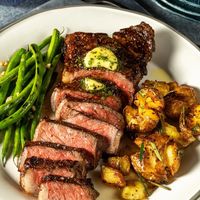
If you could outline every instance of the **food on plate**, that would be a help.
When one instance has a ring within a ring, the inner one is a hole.
[[[4,89],[0,88],[0,129],[6,128],[3,146],[3,157],[5,158],[12,132],[15,132],[13,155],[20,156],[18,167],[20,174],[20,186],[25,192],[37,197],[41,200],[65,199],[76,200],[82,199],[95,200],[99,195],[87,175],[89,171],[96,168],[101,158],[105,161],[101,166],[101,177],[104,182],[120,188],[122,199],[145,199],[149,195],[148,191],[162,183],[169,183],[179,169],[181,161],[180,150],[195,141],[195,136],[199,134],[199,105],[193,88],[186,85],[179,85],[175,82],[166,83],[161,81],[154,81],[146,80],[139,89],[138,84],[147,72],[146,66],[151,59],[155,47],[154,40],[154,30],[146,22],[142,22],[138,25],[129,27],[113,33],[111,37],[104,33],[90,33],[78,32],[67,34],[64,40],[56,28],[51,36],[44,40],[40,45],[32,44],[29,51],[22,49],[18,50],[9,61],[5,74],[0,79],[0,84],[5,85]],[[57,64],[60,58],[61,52],[63,52],[63,62],[58,67],[59,74],[57,80],[52,78]],[[126,139],[130,141],[129,151],[123,150],[120,145]],[[42,105],[51,106],[43,118]],[[131,139],[123,132],[129,132],[135,139]],[[56,83],[48,90],[51,81]],[[181,102],[178,107],[174,109],[177,102]],[[132,178],[135,172],[138,178]],[[47,51],[41,50],[47,46]],[[13,86],[12,82],[16,82],[16,86]]]
[[[71,178],[61,176],[49,175],[44,178],[40,187],[40,191],[38,197],[39,200],[52,200],[56,199],[65,200],[71,198],[69,199],[80,200],[94,200],[98,197],[99,193],[94,189],[92,184],[90,180],[89,179],[83,180],[85,179]]]
[[[130,170],[130,166],[131,166],[129,157],[126,154],[125,156],[121,156],[109,157],[107,162],[108,166],[112,167],[112,168],[120,170],[123,174],[124,175],[125,175],[129,174]]]
[[[138,148],[142,148],[142,143],[144,150],[142,154],[141,151],[136,153],[131,156],[131,160],[133,167],[134,168],[136,172],[140,173],[145,179],[159,183],[165,183],[169,182],[170,178],[173,177],[178,170],[180,166],[180,158],[178,150],[178,147],[175,142],[170,141],[169,137],[164,135],[162,135],[159,133],[155,133],[145,137],[140,136],[136,138],[135,143],[140,147]]]
[[[13,150],[13,156],[19,156],[26,140],[28,140],[34,132],[40,118],[43,102],[53,73],[60,58],[60,47],[62,42],[62,38],[58,30],[54,28],[52,35],[44,40],[38,45],[34,44],[29,44],[29,51],[22,48],[16,51],[9,60],[8,65],[3,76],[0,79],[1,86],[0,93],[0,108],[1,112],[0,129],[4,131],[4,138],[2,148],[2,160],[4,164],[9,156],[9,152]],[[48,46],[47,50],[40,51]],[[28,133],[26,133],[30,129],[32,130]],[[49,65],[49,68],[45,67]]]
[[[111,184],[118,187],[123,187],[127,184],[126,183],[125,179],[122,173],[118,170],[114,168],[106,166],[102,166],[101,169],[101,176],[102,180],[106,183]]]
[[[147,198],[147,196],[145,188],[142,182],[138,181],[133,181],[130,183],[122,189],[121,195],[123,199],[130,200],[142,200]]]
[[[194,89],[190,86],[180,85],[176,82],[169,82],[146,80],[137,91],[134,96],[132,105],[126,105],[123,111],[128,134],[125,134],[126,140],[124,140],[126,145],[122,145],[118,155],[109,157],[102,164],[119,170],[123,175],[126,182],[126,186],[122,188],[121,195],[123,199],[146,199],[157,186],[168,190],[172,189],[162,184],[166,184],[171,182],[178,171],[181,164],[182,153],[186,147],[193,143],[196,139],[195,137],[199,135],[199,128],[200,108],[197,99],[197,95]],[[167,115],[167,104],[171,105],[175,102],[175,98],[168,97],[176,92],[183,96],[178,100],[184,102],[177,110],[181,109],[176,118],[172,120],[172,116]],[[123,173],[123,171],[120,167],[120,158],[126,158],[131,161],[132,166],[127,173]],[[139,147],[136,150],[134,143]],[[191,100],[188,99],[191,94]],[[135,176],[131,175],[135,172]]]

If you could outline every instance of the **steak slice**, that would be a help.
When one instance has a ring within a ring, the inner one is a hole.
[[[85,178],[86,174],[86,171],[83,163],[77,162],[78,161],[61,160],[53,161],[55,160],[44,159],[36,157],[30,157],[32,158],[27,158],[24,165],[25,169],[25,171],[21,173],[20,174],[20,184],[24,191],[35,196],[37,196],[39,191],[39,187],[41,183],[43,177],[49,175],[49,174],[54,175],[62,176],[72,178],[76,177],[79,178]]]
[[[36,129],[33,141],[39,141],[52,142],[72,147],[84,149],[89,152],[94,156],[96,162],[99,158],[101,150],[102,150],[106,149],[107,145],[106,140],[105,138],[97,134],[92,133],[88,131],[87,132],[81,128],[75,125],[73,125],[69,123],[62,124],[57,121],[43,119],[39,124]]]
[[[68,108],[71,109],[75,110],[83,114],[92,118],[100,120],[108,123],[111,124],[117,128],[117,129],[122,130],[124,129],[125,124],[123,116],[119,113],[106,106],[100,104],[94,103],[83,102],[75,101],[71,101],[67,99],[64,99],[60,104],[57,109],[56,111],[56,115],[58,115],[57,119],[59,119],[59,116],[63,116],[65,112],[68,112]]]
[[[99,103],[103,105],[107,106],[117,111],[118,111],[121,109],[122,105],[121,100],[119,97],[115,96],[111,96],[103,97],[98,95],[80,91],[76,90],[74,90],[62,87],[58,87],[56,88],[55,88],[51,96],[51,106],[53,111],[55,112],[58,106],[63,99],[67,98],[74,99],[80,101],[92,102]]]
[[[133,82],[129,80],[126,76],[120,72],[116,72],[98,69],[93,69],[89,70],[85,69],[76,70],[72,72],[68,71],[65,68],[62,75],[62,79],[63,83],[67,84],[72,83],[77,79],[85,78],[86,77],[90,77],[98,79],[107,81],[113,84],[118,88],[125,94],[128,99],[128,103],[132,103],[133,99],[133,95],[135,91]]]
[[[106,150],[107,153],[113,154],[117,153],[121,137],[123,134],[123,132],[112,125],[102,121],[95,119],[89,117],[75,110],[68,107],[65,107],[65,109],[63,112],[59,112],[59,110],[57,110],[55,115],[56,119],[57,120],[61,120],[70,123],[74,124],[78,124],[79,126],[91,131],[97,133],[102,136],[106,138],[109,142],[109,146]]]
[[[86,179],[68,178],[60,176],[56,176],[51,175],[44,177],[43,182],[40,187],[40,190],[38,198],[40,200],[94,200],[98,197],[99,193],[94,189],[90,179]]]
[[[27,158],[35,157],[39,157],[45,159],[50,159],[55,161],[63,159],[64,160],[78,161],[82,163],[85,163],[87,169],[93,169],[98,164],[94,162],[94,158],[93,155],[84,149],[71,147],[59,144],[49,142],[45,142],[37,141],[35,142],[27,142],[21,155],[19,164],[18,169],[21,173],[22,172],[26,169],[24,169],[24,164]]]

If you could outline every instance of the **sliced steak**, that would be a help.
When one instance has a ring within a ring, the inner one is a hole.
[[[39,124],[36,129],[33,141],[39,141],[52,142],[72,147],[84,149],[91,153],[94,156],[95,160],[98,160],[100,155],[101,150],[106,149],[107,145],[105,138],[97,134],[91,133],[88,130],[87,132],[81,128],[75,125],[73,125],[69,123],[62,124],[57,121],[43,119]]]
[[[39,158],[37,157],[30,157],[32,158],[27,158],[24,165],[25,165],[25,171],[21,173],[20,174],[20,184],[23,189],[26,193],[32,194],[37,197],[39,191],[39,187],[41,183],[43,177],[49,175],[49,174],[54,175],[62,176],[72,178],[76,177],[79,178],[85,178],[86,174],[86,170],[85,169],[84,164],[76,161],[62,160],[53,161],[53,160]]]
[[[65,160],[78,161],[82,163],[85,162],[86,168],[89,169],[96,167],[97,163],[95,163],[93,155],[84,149],[66,146],[65,145],[57,144],[56,143],[36,141],[37,142],[27,142],[21,155],[20,160],[19,166],[18,168],[21,173],[25,170],[24,167],[25,160],[28,158],[35,157],[39,157],[45,159],[50,159],[55,161],[60,160]]]
[[[123,116],[119,113],[106,106],[100,104],[94,103],[82,102],[76,101],[72,101],[65,99],[59,104],[59,105],[56,111],[56,118],[59,119],[59,116],[64,116],[64,112],[68,112],[68,108],[75,110],[83,114],[95,119],[99,119],[100,120],[108,123],[113,125],[120,130],[123,130],[125,125],[124,124],[124,120]]]
[[[108,81],[113,84],[118,88],[125,94],[128,99],[128,103],[132,103],[133,97],[135,91],[133,82],[128,79],[125,75],[119,72],[116,72],[98,69],[90,69],[92,70],[82,69],[71,72],[64,69],[62,79],[63,83],[68,84],[68,83],[72,83],[77,79],[79,79],[87,77],[97,78],[98,79]]]
[[[59,112],[59,110],[57,110],[55,115],[56,119],[57,120],[61,120],[70,123],[74,124],[78,124],[79,126],[91,131],[97,133],[102,136],[108,139],[109,143],[109,147],[106,150],[107,153],[113,154],[117,153],[121,137],[123,133],[122,131],[118,129],[114,126],[105,122],[89,117],[75,110],[68,107],[65,107],[65,108],[64,112]]]
[[[55,112],[56,109],[62,100],[66,98],[70,99],[74,99],[79,101],[92,102],[101,103],[99,104],[105,105],[117,111],[118,111],[121,109],[122,105],[121,100],[119,97],[115,96],[111,96],[103,97],[98,95],[80,91],[76,90],[74,90],[62,87],[59,87],[55,88],[51,96],[51,106],[53,111]]]
[[[74,178],[72,179],[59,176],[55,176],[49,175],[50,176],[46,176],[43,180],[43,182],[40,187],[40,190],[38,198],[40,200],[94,200],[98,197],[99,193],[94,189],[92,184],[90,180],[88,179],[85,180],[81,179]]]

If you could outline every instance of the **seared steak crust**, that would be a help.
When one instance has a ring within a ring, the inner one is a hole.
[[[46,159],[35,157],[29,157],[31,158],[27,158],[24,164],[24,169],[26,170],[31,168],[36,169],[44,169],[48,171],[50,171],[57,168],[57,169],[61,168],[65,168],[71,170],[72,170],[76,173],[77,177],[85,177],[86,173],[86,169],[85,168],[84,163],[78,162],[79,161],[65,160],[54,160]]]
[[[99,95],[76,90],[69,89],[65,87],[58,87],[56,88],[55,88],[51,96],[51,106],[53,111],[55,112],[58,106],[61,102],[65,98],[78,101],[93,102],[101,104],[109,107],[117,111],[118,111],[121,109],[122,103],[120,98],[116,96],[111,96],[103,97]]]
[[[20,162],[18,168],[20,172],[24,171],[24,164],[26,159],[32,157],[39,157],[44,159],[59,160],[61,159],[68,160],[83,162],[85,162],[85,165],[87,169],[91,169],[95,168],[97,164],[92,154],[86,150],[82,148],[78,148],[49,142],[33,141],[31,142],[27,142],[22,153],[20,158]]]
[[[81,102],[76,101],[72,101],[65,99],[60,103],[56,111],[56,115],[61,116],[63,112],[64,113],[67,112],[68,108],[71,109],[75,110],[83,114],[92,118],[100,120],[108,123],[113,125],[120,130],[123,130],[125,125],[124,123],[125,123],[122,115],[119,113],[106,106],[99,104],[95,103]]]

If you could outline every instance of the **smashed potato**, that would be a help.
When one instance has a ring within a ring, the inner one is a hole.
[[[191,106],[197,103],[197,98],[195,90],[191,87],[186,85],[179,85],[181,86],[176,86],[173,91],[174,92],[169,93],[165,98],[165,112],[167,116],[174,119],[178,119],[183,108],[187,109],[186,110]]]
[[[130,184],[129,184],[122,189],[121,197],[124,199],[129,200],[141,200],[146,199],[147,196],[145,188],[142,182],[138,181],[135,181]]]
[[[167,83],[163,81],[158,81],[154,80],[156,81],[150,80],[146,80],[143,84],[142,82],[142,87],[145,88],[145,87],[154,88],[158,90],[162,95],[163,97],[167,95],[170,91],[170,85]]]
[[[129,157],[127,155],[123,155],[125,156],[119,157],[120,156],[110,157],[108,159],[107,164],[111,167],[119,170],[125,175],[129,174],[130,170],[130,166],[131,166]]]
[[[165,135],[161,135],[160,133],[155,133],[153,134],[145,137],[143,136],[137,137],[135,141],[136,145],[138,145],[141,149],[142,143],[144,146],[144,152],[141,161],[141,154],[140,156],[141,151],[131,155],[131,161],[134,169],[138,172],[145,178],[148,180],[157,182],[158,183],[164,183],[169,182],[170,178],[177,172],[180,166],[180,156],[178,152],[178,148],[176,143],[171,141],[169,137]]]
[[[126,182],[124,177],[120,171],[111,167],[105,166],[103,165],[101,169],[101,176],[103,181],[110,184],[115,185],[113,186],[124,187],[126,184]]]
[[[200,104],[196,105],[195,105],[190,108],[188,114],[185,116],[186,120],[186,126],[190,129],[191,129],[194,135],[200,135]]]
[[[129,129],[136,132],[149,132],[153,130],[157,125],[159,121],[159,117],[157,113],[154,110],[141,108],[140,107],[137,109],[133,108],[130,106],[126,106],[124,110],[124,114],[127,124],[128,129]]]
[[[156,110],[157,111],[162,111],[164,107],[164,101],[163,97],[157,89],[153,88],[141,88],[135,95],[135,99],[134,103],[137,107]]]

